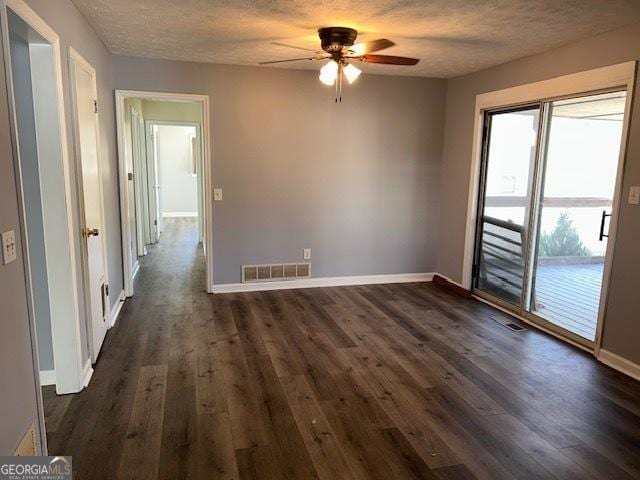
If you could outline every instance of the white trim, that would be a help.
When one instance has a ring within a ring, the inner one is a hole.
[[[163,212],[162,214],[163,218],[180,217],[198,217],[198,212]]]
[[[598,356],[602,345],[602,339],[609,296],[608,295],[614,253],[619,223],[619,216],[623,203],[624,173],[626,165],[626,155],[627,151],[632,110],[635,97],[635,87],[637,66],[637,62],[631,62],[632,66],[632,70],[626,86],[627,92],[620,150],[616,175],[616,182],[612,203],[607,245],[599,305],[598,322],[596,328],[596,336],[594,342],[594,355]]]
[[[85,364],[83,371],[83,375],[82,388],[86,388],[88,386],[94,372],[94,370],[91,363],[91,359],[88,359],[86,363]]]
[[[618,216],[622,195],[622,185],[631,108],[634,90],[636,71],[636,62],[632,61],[568,75],[529,84],[481,94],[476,97],[473,138],[467,205],[467,215],[463,256],[462,287],[472,291],[472,270],[474,258],[480,171],[482,159],[482,142],[484,122],[484,112],[489,109],[510,107],[532,102],[545,101],[559,97],[577,95],[619,87],[627,90],[624,123],[610,226],[610,234],[605,262],[605,269],[601,293],[597,331],[593,350],[596,356],[601,344],[603,324],[605,315],[612,256],[615,245],[615,235],[618,225]]]
[[[7,101],[9,112],[9,121],[12,159],[16,175],[18,179],[17,184],[18,206],[20,211],[19,222],[23,237],[21,242],[21,252],[23,256],[23,268],[27,298],[28,323],[33,367],[32,373],[34,382],[36,403],[38,441],[36,450],[39,455],[47,455],[48,451],[45,422],[45,416],[39,370],[39,356],[37,344],[37,338],[33,292],[30,268],[30,260],[27,242],[27,226],[26,222],[24,196],[22,186],[22,169],[19,154],[19,146],[17,140],[16,122],[11,70],[8,19],[6,1],[1,1],[0,18],[1,24],[0,33],[2,34],[4,73],[6,81],[5,87],[7,91]],[[34,15],[36,20],[40,20],[30,8],[23,4],[13,4],[14,11],[23,10],[30,16]]]
[[[462,278],[462,284],[467,290],[471,288],[471,276],[475,238],[477,203],[479,191],[479,178],[481,161],[483,118],[485,110],[512,106],[545,99],[589,92],[617,87],[627,87],[629,93],[628,102],[631,98],[633,85],[635,78],[635,62],[624,63],[559,77],[552,79],[481,94],[476,97],[475,116],[467,206],[467,217]]]
[[[640,380],[640,365],[633,362],[609,351],[601,348],[597,357],[599,361],[612,368],[637,380]]]
[[[131,136],[131,141],[130,145],[132,154],[131,160],[131,164],[133,171],[135,214],[136,242],[136,255],[139,257],[146,255],[145,228],[145,219],[144,206],[146,194],[145,186],[146,182],[142,174],[140,176],[138,170],[143,166],[143,162],[141,149],[144,144],[145,159],[144,164],[146,166],[146,132],[144,128],[144,118],[141,111],[139,111],[131,104],[129,108]],[[142,138],[140,138],[140,130],[142,124]]]
[[[140,264],[137,260],[133,268],[132,276],[131,280],[133,281],[136,277],[140,270]]]
[[[117,143],[118,157],[119,187],[122,254],[123,260],[123,279],[125,294],[128,298],[133,295],[133,280],[134,276],[132,264],[133,260],[131,253],[131,231],[128,219],[128,202],[126,156],[126,147],[124,129],[124,101],[117,101],[117,91],[116,94]],[[123,125],[119,124],[122,118]]]
[[[50,43],[59,43],[59,38],[56,32],[30,7],[26,4],[24,0],[4,0],[5,5],[8,7],[42,36]]]
[[[56,374],[55,370],[41,370],[39,373],[40,381],[40,385],[42,386],[46,386],[55,385],[56,383]]]
[[[204,208],[204,202],[203,198],[204,194],[203,181],[203,155],[200,150],[197,169],[199,173],[196,175],[197,179],[197,212],[162,212],[162,218],[181,217],[187,217],[198,218],[199,241],[203,242],[205,237],[204,226],[204,220],[200,213]],[[196,131],[196,137],[199,141],[201,149],[203,148],[202,135],[202,126],[200,122],[186,121],[156,120],[150,119],[145,121],[145,124],[150,127],[157,126],[186,126],[195,127]],[[162,178],[162,173],[160,168],[160,173],[159,177]],[[160,211],[163,203],[160,202]],[[154,161],[158,160],[154,156]],[[150,131],[147,127],[146,132]]]
[[[137,98],[145,100],[158,100],[182,102],[199,102],[202,106],[202,127],[201,131],[203,159],[203,178],[204,190],[203,195],[205,240],[203,244],[205,254],[206,272],[206,291],[210,294],[213,290],[213,216],[212,212],[213,194],[210,129],[210,103],[208,95],[189,94],[123,90],[116,90],[115,95],[120,187],[120,210],[122,239],[124,282],[126,297],[133,296],[133,281],[134,275],[131,256],[130,243],[131,234],[128,219],[128,200],[126,158],[127,154],[125,142],[124,121],[124,101],[129,98]]]
[[[322,277],[280,281],[223,284],[213,285],[213,293],[224,293],[247,292],[290,289],[325,287],[402,283],[431,282],[435,273],[409,273],[407,274],[391,274],[356,276]]]
[[[110,328],[114,326],[117,320],[122,308],[126,298],[124,290],[119,293],[116,303],[112,308],[110,312]]]
[[[55,363],[66,367],[58,370],[56,388],[57,393],[76,393],[82,389],[82,348],[83,336],[81,332],[81,321],[79,309],[79,285],[77,277],[77,271],[75,247],[75,234],[69,157],[66,126],[65,104],[62,75],[60,40],[55,31],[22,0],[2,0],[2,25],[5,55],[5,66],[9,99],[9,107],[13,129],[14,152],[17,156],[18,173],[21,178],[21,172],[17,139],[15,109],[10,60],[8,24],[6,8],[9,8],[45,39],[52,46],[52,58],[55,77],[55,91],[59,128],[60,152],[62,167],[66,224],[68,238],[69,276],[71,291],[71,300],[68,304],[72,314],[63,318],[52,317],[52,331],[54,358]],[[30,269],[28,251],[25,246],[28,233],[24,216],[24,202],[21,183],[19,189],[21,216],[21,226],[24,233],[23,251],[26,262],[26,270]],[[42,449],[46,452],[46,437],[41,417],[40,433]],[[39,368],[36,363],[34,374],[39,384]],[[28,288],[32,289],[29,272],[27,270]],[[30,314],[33,322],[33,311],[31,307]],[[29,301],[34,301],[29,292]],[[41,396],[37,402],[41,407]]]
[[[72,107],[72,113],[73,125],[72,129],[76,163],[76,182],[78,190],[78,207],[79,215],[78,222],[82,231],[87,227],[84,197],[84,179],[83,174],[84,168],[80,140],[77,92],[77,70],[80,66],[93,78],[93,89],[92,93],[96,102],[98,101],[97,76],[95,68],[72,47],[69,47],[69,77]],[[97,166],[100,225],[101,245],[103,264],[103,281],[105,285],[110,285],[108,266],[107,241],[107,230],[104,207],[102,161],[100,138],[99,113],[95,113],[95,120],[96,160]],[[85,303],[85,317],[88,332],[93,332],[97,318],[93,320],[90,286],[89,258],[86,239],[82,239],[82,257],[83,280]],[[99,353],[95,351],[93,336],[88,343],[90,355],[95,362]],[[108,294],[105,302],[111,302]]]

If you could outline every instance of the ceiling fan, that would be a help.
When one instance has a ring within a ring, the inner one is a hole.
[[[349,84],[353,83],[362,72],[350,62],[359,61],[370,63],[411,66],[418,64],[419,59],[404,57],[374,54],[373,53],[395,45],[395,43],[387,39],[379,39],[358,43],[354,43],[358,34],[357,30],[346,27],[325,27],[318,30],[322,51],[318,51],[300,47],[273,42],[277,45],[314,52],[315,56],[282,60],[260,62],[261,65],[307,60],[315,61],[330,60],[321,68],[319,78],[322,83],[330,86],[335,85],[336,90],[335,101],[342,102],[341,94],[344,77]]]

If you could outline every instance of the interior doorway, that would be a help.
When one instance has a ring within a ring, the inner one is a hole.
[[[211,237],[207,233],[211,232],[210,205],[211,195],[208,153],[208,96],[174,94],[159,94],[146,92],[116,91],[116,97],[120,162],[121,204],[126,206],[122,211],[125,287],[126,296],[133,296],[133,281],[141,265],[141,258],[153,251],[154,245],[162,242],[162,236],[167,226],[191,229],[188,224],[193,223],[197,241],[202,244],[205,260],[206,282],[203,286],[208,292],[212,291]]]
[[[202,198],[202,176],[201,125],[196,122],[187,122],[146,120],[146,128],[148,143],[148,178],[150,186],[150,213],[149,224],[156,241],[159,239],[164,227],[165,219],[176,218],[192,218],[197,224],[200,243],[204,240],[203,203]]]
[[[14,153],[17,160],[18,184],[23,230],[26,242],[24,254],[28,267],[28,288],[31,297],[30,314],[34,325],[39,384],[54,385],[58,394],[78,392],[87,385],[93,371],[86,349],[86,325],[81,322],[81,283],[77,277],[82,272],[77,267],[76,234],[73,213],[73,168],[69,160],[62,88],[62,72],[59,36],[22,1],[12,0],[2,4],[2,33],[5,69],[10,102]]]
[[[610,223],[618,180],[628,91],[617,89],[611,91],[551,99],[522,106],[485,112],[481,183],[473,283],[474,292],[562,335],[581,345],[594,347],[606,292],[604,285]]]

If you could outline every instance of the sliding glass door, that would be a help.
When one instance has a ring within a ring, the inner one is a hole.
[[[480,222],[477,239],[476,288],[493,296],[502,301],[519,307],[523,301],[528,223],[530,216],[537,141],[540,121],[540,105],[520,109],[490,113],[486,115],[484,153],[485,159],[482,177],[484,194],[481,204]]]
[[[600,308],[609,225],[617,176],[626,98],[626,92],[610,92],[539,103],[514,110],[488,112],[485,117],[482,187],[479,208],[474,275],[474,291],[581,343],[590,344],[595,340]]]

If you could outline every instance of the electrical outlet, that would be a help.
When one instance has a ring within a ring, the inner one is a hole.
[[[303,259],[308,260],[312,259],[311,258],[311,248],[304,248],[303,251]]]
[[[631,186],[629,192],[628,204],[633,205],[640,205],[640,186]]]
[[[214,201],[221,201],[223,198],[223,193],[222,188],[214,188]]]
[[[10,230],[2,233],[1,236],[3,256],[3,262],[5,265],[11,263],[17,259],[17,250],[16,245],[15,234],[14,230]]]

